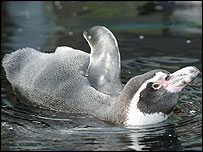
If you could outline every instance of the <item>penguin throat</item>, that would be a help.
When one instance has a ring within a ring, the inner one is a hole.
[[[165,121],[168,117],[169,116],[161,112],[149,113],[145,113],[141,111],[140,110],[137,106],[137,103],[139,99],[134,96],[132,100],[131,99],[131,104],[129,105],[127,119],[124,123],[125,125],[129,126],[146,125],[152,124],[164,121],[164,119]]]

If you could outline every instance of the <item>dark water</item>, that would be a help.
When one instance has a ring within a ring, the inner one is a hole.
[[[110,29],[114,34],[118,41],[120,49],[122,64],[122,82],[125,83],[133,76],[146,72],[153,69],[165,69],[171,72],[188,65],[193,65],[197,67],[202,71],[202,4],[177,3],[173,2],[168,3],[164,2],[74,2],[42,2],[2,2],[2,23],[1,58],[6,54],[14,51],[19,48],[29,46],[45,52],[53,52],[57,46],[68,46],[88,52],[90,52],[89,46],[82,36],[83,31],[95,25],[104,25]],[[111,150],[202,150],[202,73],[183,90],[180,94],[179,102],[174,110],[168,120],[157,124],[130,128],[122,126],[116,126],[109,124],[91,116],[76,114],[67,114],[29,107],[22,105],[12,90],[12,87],[6,79],[3,69],[1,67],[1,100],[1,150]]]

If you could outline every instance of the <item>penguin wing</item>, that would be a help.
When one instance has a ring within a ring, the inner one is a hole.
[[[113,96],[118,96],[122,90],[122,86],[120,78],[120,55],[117,41],[113,34],[108,29],[103,26],[95,26],[90,29],[89,30],[84,32],[83,35],[87,41],[90,46],[91,50],[90,57],[90,61],[87,72],[88,80],[89,80],[91,85],[99,91],[106,94]]]

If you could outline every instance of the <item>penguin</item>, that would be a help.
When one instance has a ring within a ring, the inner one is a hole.
[[[132,77],[124,86],[121,82],[120,72],[121,72],[119,47],[116,38],[110,30],[103,26],[95,26],[82,33],[89,45],[91,50],[90,54],[83,51],[66,46],[57,47],[54,53],[44,53],[28,47],[16,50],[17,51],[5,55],[2,61],[2,65],[6,73],[6,77],[12,86],[15,92],[19,92],[17,93],[26,100],[21,100],[23,103],[31,106],[69,113],[82,113],[94,116],[104,121],[114,124],[123,124],[127,126],[145,125],[157,123],[166,120],[169,116],[171,112],[178,102],[178,95],[181,90],[197,76],[201,72],[194,66],[188,66],[171,73],[165,70],[154,70]]]

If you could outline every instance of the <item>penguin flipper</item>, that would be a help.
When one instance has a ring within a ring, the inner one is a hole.
[[[90,56],[90,60],[87,72],[88,79],[91,85],[96,89],[101,92],[105,94],[108,94],[112,96],[117,96],[122,90],[122,86],[120,78],[120,55],[117,41],[113,34],[108,29],[103,26],[95,26],[90,29],[89,30],[84,32],[83,35],[90,46],[91,50]]]

